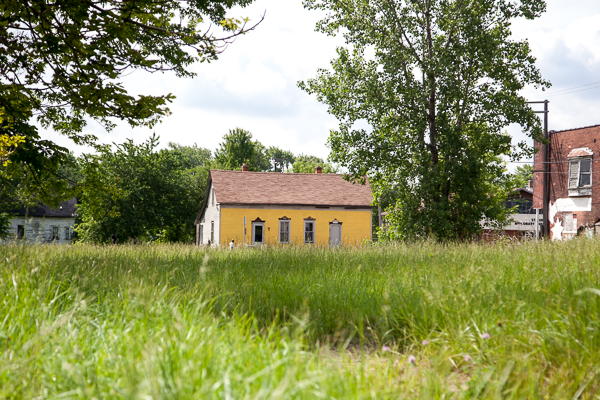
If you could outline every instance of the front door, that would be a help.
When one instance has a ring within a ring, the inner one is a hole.
[[[253,222],[252,227],[252,245],[260,245],[264,244],[264,222]]]
[[[330,222],[329,243],[331,247],[336,247],[341,245],[342,239],[342,224],[340,223],[336,220],[333,221],[335,222],[331,223]]]

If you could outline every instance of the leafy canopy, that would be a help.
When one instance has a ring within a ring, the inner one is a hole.
[[[107,242],[113,233],[120,244],[130,240],[147,241],[158,240],[191,242],[194,234],[193,220],[200,207],[208,176],[208,166],[194,162],[200,155],[208,153],[206,149],[171,145],[171,149],[155,150],[159,143],[154,135],[142,145],[136,145],[130,140],[118,145],[101,147],[98,155],[84,155],[80,163],[84,177],[78,212],[80,221],[76,227],[78,240],[90,242]]]
[[[173,71],[177,77],[192,77],[196,74],[188,68],[192,63],[217,60],[218,56],[234,38],[254,28],[246,25],[247,21],[228,17],[226,13],[232,6],[247,6],[252,0],[146,0],[126,1],[116,0],[96,1],[0,0],[0,110],[4,111],[0,125],[0,137],[23,137],[25,141],[10,156],[12,161],[27,164],[25,171],[32,185],[43,186],[44,171],[56,172],[61,160],[66,157],[67,149],[42,138],[37,125],[64,134],[76,144],[96,144],[96,137],[82,132],[89,119],[94,120],[110,130],[117,120],[127,121],[131,126],[152,126],[169,113],[167,105],[174,98],[171,94],[155,95],[130,95],[120,78],[135,71],[158,72]]]
[[[519,92],[527,85],[546,88],[550,84],[542,79],[526,41],[511,40],[511,22],[516,18],[534,19],[546,9],[544,0],[346,0],[304,0],[305,7],[325,11],[327,16],[317,24],[317,30],[329,35],[342,34],[348,46],[339,48],[329,70],[319,70],[316,78],[298,85],[327,105],[330,113],[339,120],[339,128],[330,133],[331,160],[347,168],[351,177],[369,176],[378,196],[391,188],[399,193],[396,203],[388,207],[389,237],[402,239],[431,236],[444,240],[460,238],[465,239],[480,231],[482,217],[503,222],[507,216],[503,203],[507,190],[502,159],[522,157],[534,151],[524,143],[512,147],[511,138],[502,131],[508,124],[518,123],[529,136],[540,139],[541,131],[539,120]]]
[[[252,134],[248,131],[240,128],[236,128],[229,131],[229,133],[223,136],[223,140],[215,152],[215,166],[217,169],[234,170],[240,170],[243,164],[247,163],[250,171],[270,171],[270,163],[265,154],[265,147],[258,141],[253,140]]]
[[[300,154],[296,159],[292,166],[294,173],[315,173],[315,168],[320,165],[323,169],[322,173],[338,173],[339,171],[337,167],[331,164],[326,162],[322,159],[315,156]]]

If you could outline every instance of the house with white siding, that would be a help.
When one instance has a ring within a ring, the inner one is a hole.
[[[67,244],[71,242],[76,218],[76,208],[77,200],[73,198],[65,202],[61,202],[57,208],[52,208],[48,206],[41,204],[35,207],[23,207],[13,213],[17,215],[11,219],[9,229],[10,235],[8,241],[19,240],[28,243],[44,243]]]

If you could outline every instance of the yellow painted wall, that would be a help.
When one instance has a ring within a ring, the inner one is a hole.
[[[233,239],[238,247],[243,244],[243,221],[246,216],[246,230],[245,245],[251,244],[252,222],[258,218],[265,222],[265,243],[270,244],[279,244],[279,219],[285,216],[290,219],[290,239],[292,244],[304,244],[304,218],[311,217],[315,219],[315,245],[329,246],[329,223],[336,219],[342,223],[342,245],[356,245],[367,239],[371,240],[371,210],[336,210],[324,209],[302,210],[266,209],[221,208],[221,244],[226,245]]]

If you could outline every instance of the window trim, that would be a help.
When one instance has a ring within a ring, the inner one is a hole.
[[[316,220],[310,217],[304,219],[304,244],[315,244],[316,242]],[[307,241],[307,232],[312,232],[312,242]],[[308,223],[312,223],[313,229],[312,231],[307,231],[307,224],[310,224]]]
[[[211,221],[211,237],[210,241],[212,245],[214,242],[214,221]]]
[[[338,221],[336,217],[332,222],[329,222],[329,246],[332,247],[341,247],[343,240],[343,222]],[[335,244],[332,243],[331,228],[333,226],[339,227],[339,234],[340,232],[339,239],[339,243]]]
[[[50,228],[52,228],[52,233],[51,240],[54,241],[59,241],[60,239],[60,229],[58,225],[54,225]]]
[[[591,190],[593,183],[593,156],[582,156],[584,157],[570,158],[568,159],[569,163],[568,178],[567,184],[569,193],[569,196],[587,196],[592,194]],[[581,185],[581,179],[582,175],[581,166],[582,161],[589,161],[590,169],[589,167],[589,172],[583,174],[589,174],[589,184],[585,185]],[[574,173],[573,169],[576,165],[577,171],[576,183],[571,182],[575,180],[572,176]]]
[[[279,236],[278,234],[279,243],[284,244],[289,244],[291,241],[291,219],[288,218],[284,216],[284,217],[280,218],[279,221]],[[281,241],[282,227],[282,223],[287,223],[287,241]]]
[[[17,225],[16,234],[16,238],[19,240],[23,240],[26,238],[25,229],[25,225]]]
[[[69,226],[64,226],[64,240],[71,240],[71,236],[72,236],[71,232],[71,227]]]
[[[266,236],[265,229],[265,222],[260,220],[260,218],[256,218],[258,219],[254,221],[252,221],[251,236],[251,244],[254,245],[258,244],[259,245],[264,245],[265,243]],[[262,242],[256,242],[255,239],[255,229],[258,225],[262,227]]]

